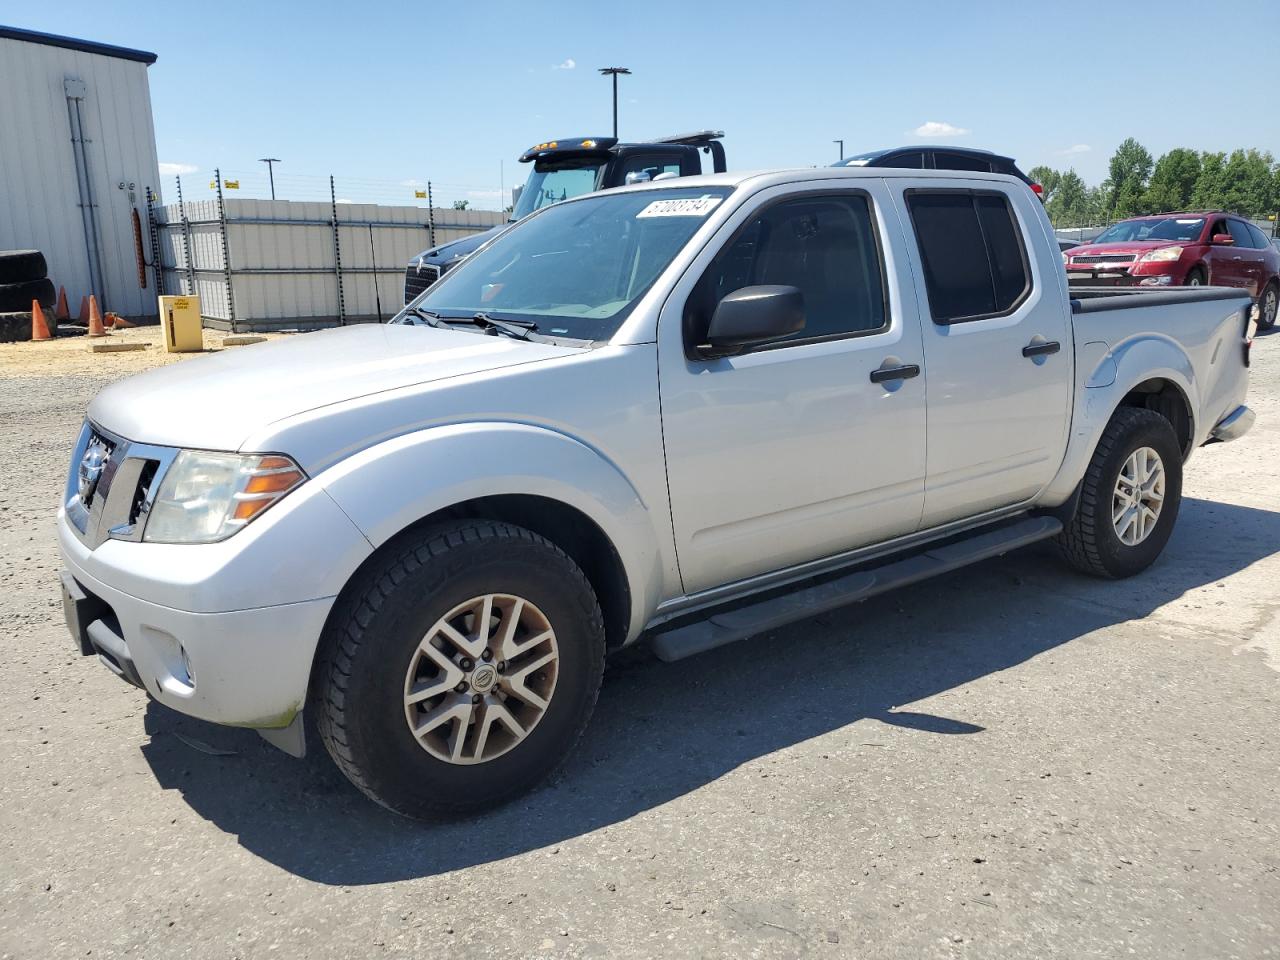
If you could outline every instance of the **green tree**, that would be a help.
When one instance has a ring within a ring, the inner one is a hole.
[[[457,210],[466,210],[468,207],[469,201],[465,200],[455,200],[452,205],[452,209]]]
[[[1192,193],[1191,206],[1199,210],[1220,209],[1225,206],[1226,185],[1225,180],[1226,153],[1203,152],[1200,158],[1200,171]]]
[[[1062,173],[1044,165],[1039,165],[1031,169],[1028,174],[1031,180],[1040,184],[1043,190],[1042,197],[1047,205],[1060,184]]]
[[[1144,206],[1150,212],[1182,211],[1191,207],[1194,189],[1201,170],[1201,157],[1196,151],[1185,148],[1175,148],[1161,156],[1155,164],[1144,199]]]
[[[1135,139],[1130,136],[1118,146],[1109,163],[1109,176],[1103,185],[1108,213],[1118,217],[1130,216],[1143,211],[1143,198],[1152,169],[1153,161],[1149,152]]]
[[[1223,175],[1224,187],[1223,206],[1228,210],[1248,216],[1264,214],[1272,210],[1275,202],[1274,191],[1273,156],[1269,153],[1261,153],[1255,149],[1233,151],[1225,164]]]
[[[1088,226],[1093,220],[1088,189],[1081,177],[1072,168],[1060,174],[1052,195],[1046,205],[1051,221],[1058,227]]]

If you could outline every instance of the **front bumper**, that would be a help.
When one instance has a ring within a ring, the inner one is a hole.
[[[157,701],[179,712],[216,723],[264,729],[287,728],[304,707],[314,651],[335,598],[216,613],[198,613],[176,609],[125,593],[92,576],[64,547],[64,605],[73,642],[81,653],[93,655],[124,680],[141,687]]]

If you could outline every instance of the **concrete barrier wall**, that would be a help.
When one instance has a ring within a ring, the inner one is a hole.
[[[434,216],[436,245],[480,232],[505,222],[506,213],[367,204],[337,204],[337,255],[330,203],[237,199],[224,200],[225,230],[216,199],[185,203],[186,227],[177,203],[157,211],[161,258],[165,269],[165,291],[171,293],[198,293],[207,326],[244,330],[322,327],[344,322],[370,322],[389,318],[403,303],[403,282],[407,261],[431,245],[431,221]],[[339,272],[341,276],[341,308],[339,298]]]

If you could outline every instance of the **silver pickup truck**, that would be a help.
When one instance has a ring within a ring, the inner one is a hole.
[[[564,761],[594,710],[607,653],[643,639],[671,661],[1043,539],[1055,539],[1069,564],[1096,577],[1129,577],[1155,561],[1176,522],[1184,464],[1202,444],[1241,436],[1254,420],[1245,403],[1251,332],[1249,297],[1235,289],[1069,291],[1055,238],[1038,199],[1018,180],[995,174],[844,168],[710,176],[608,191],[548,207],[504,232],[406,307],[392,323],[320,332],[167,367],[110,386],[90,405],[58,516],[66,616],[77,647],[169,707],[207,720],[254,728],[289,752],[302,753],[309,724],[352,783],[386,807],[413,816],[481,809],[527,791]]]

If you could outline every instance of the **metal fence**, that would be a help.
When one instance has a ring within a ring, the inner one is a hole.
[[[431,204],[433,185],[426,184],[428,204],[422,207],[342,202],[331,177],[329,202],[227,198],[221,171],[214,171],[212,199],[184,200],[181,178],[175,179],[176,202],[162,206],[154,195],[148,195],[151,259],[160,293],[199,294],[205,326],[238,332],[278,329],[303,329],[386,320],[402,306],[405,269],[410,259],[424,249],[485,230],[506,221],[506,212],[464,209],[440,209]]]

